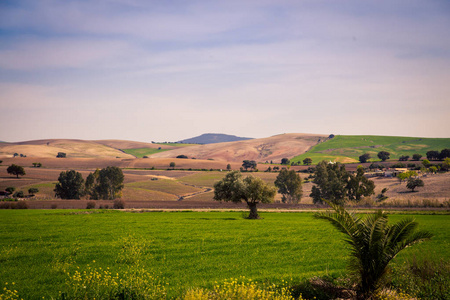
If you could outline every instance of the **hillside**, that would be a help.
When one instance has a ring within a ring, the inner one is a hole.
[[[69,139],[48,139],[44,140],[37,140],[13,143],[0,143],[0,157],[10,157],[15,153],[26,155],[28,157],[32,157],[55,158],[59,151],[67,154],[67,157],[78,158],[102,158],[106,157],[117,158],[133,158],[133,156],[125,153],[120,150],[93,141],[89,141]]]
[[[311,148],[308,152],[295,157],[291,161],[300,162],[307,157],[312,158],[314,164],[324,160],[336,161],[345,163],[358,162],[358,157],[364,153],[368,153],[372,156],[371,161],[378,161],[377,153],[381,151],[386,151],[390,153],[390,158],[396,160],[402,155],[407,155],[411,157],[416,153],[420,154],[426,158],[426,151],[435,150],[440,151],[445,148],[450,148],[450,138],[431,138],[409,137],[379,136],[351,136],[339,135],[322,143],[318,144]]]
[[[212,144],[217,143],[230,142],[248,140],[252,139],[253,138],[240,137],[232,135],[222,134],[208,133],[192,138],[183,140],[178,142],[178,143],[199,144]]]
[[[200,145],[158,153],[150,156],[153,158],[173,158],[179,155],[185,155],[190,158],[205,159],[211,159],[223,161],[238,162],[245,160],[253,160],[260,162],[272,161],[278,163],[285,157],[290,158],[295,156],[308,150],[319,142],[327,139],[327,135],[321,135],[296,133],[278,135],[266,138],[214,144]]]

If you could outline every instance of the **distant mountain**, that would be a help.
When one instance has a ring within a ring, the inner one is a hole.
[[[232,135],[223,134],[207,133],[208,134],[203,134],[199,136],[184,140],[178,141],[178,143],[193,144],[211,144],[227,142],[231,142],[247,140],[251,140],[253,138],[240,137]]]

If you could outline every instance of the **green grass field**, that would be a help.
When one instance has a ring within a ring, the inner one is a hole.
[[[148,148],[137,148],[133,149],[122,149],[122,151],[128,154],[130,154],[138,158],[142,158],[144,156],[148,156],[153,154],[162,152],[167,151],[171,150],[170,149],[166,149]]]
[[[381,151],[386,151],[390,153],[390,159],[397,160],[402,155],[407,155],[411,158],[413,154],[417,153],[425,157],[427,151],[433,150],[440,151],[446,148],[450,148],[450,138],[426,138],[404,137],[378,136],[349,136],[339,135],[331,139],[312,147],[307,153],[294,157],[291,161],[296,162],[301,161],[308,157],[312,159],[314,165],[323,160],[327,160],[345,163],[358,162],[358,157],[365,153],[370,153],[372,159],[369,161],[379,161],[377,153]]]
[[[91,215],[84,211],[62,210],[2,210],[0,214],[0,290],[8,283],[9,287],[13,283],[21,298],[30,299],[57,297],[59,292],[67,288],[68,273],[102,267],[120,275],[137,260],[139,268],[145,269],[168,283],[167,288],[170,297],[177,297],[190,287],[211,287],[216,281],[243,276],[257,280],[277,283],[284,279],[293,281],[320,275],[330,274],[339,275],[345,271],[346,257],[346,247],[338,233],[326,222],[312,218],[312,213],[262,213],[263,220],[251,220],[243,219],[240,212],[165,212],[140,213],[109,211],[92,211]],[[432,240],[407,249],[397,257],[397,263],[401,263],[406,257],[418,253],[423,253],[437,259],[450,260],[450,215],[415,215],[421,228],[432,232],[436,235]],[[390,222],[399,220],[403,215],[390,215]]]

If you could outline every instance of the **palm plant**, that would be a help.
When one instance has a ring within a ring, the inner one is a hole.
[[[335,212],[316,213],[314,218],[329,220],[333,226],[346,235],[345,240],[351,247],[351,254],[348,268],[352,274],[356,276],[357,280],[357,284],[356,291],[358,299],[371,299],[374,293],[381,287],[388,270],[388,264],[400,251],[413,244],[432,237],[433,235],[426,231],[422,231],[414,232],[419,224],[412,218],[405,218],[393,225],[388,224],[388,215],[380,210],[376,213],[363,218],[347,211],[341,206],[328,202]]]

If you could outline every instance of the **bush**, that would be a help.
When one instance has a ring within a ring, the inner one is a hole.
[[[23,198],[24,196],[24,192],[22,191],[17,191],[17,192],[13,194],[13,197],[19,198]]]
[[[12,207],[10,208],[17,209],[28,209],[28,205],[25,201],[21,200],[21,201],[16,202],[18,203],[13,203]]]
[[[94,209],[96,205],[95,201],[88,201],[86,207],[86,209]]]
[[[51,207],[51,209],[55,209],[59,206],[56,204],[52,204]]]
[[[407,166],[405,164],[401,163],[398,163],[394,164],[390,167],[395,168],[404,168]]]
[[[116,209],[124,209],[125,207],[125,202],[123,200],[119,199],[115,200],[114,200],[113,204],[113,208]]]

